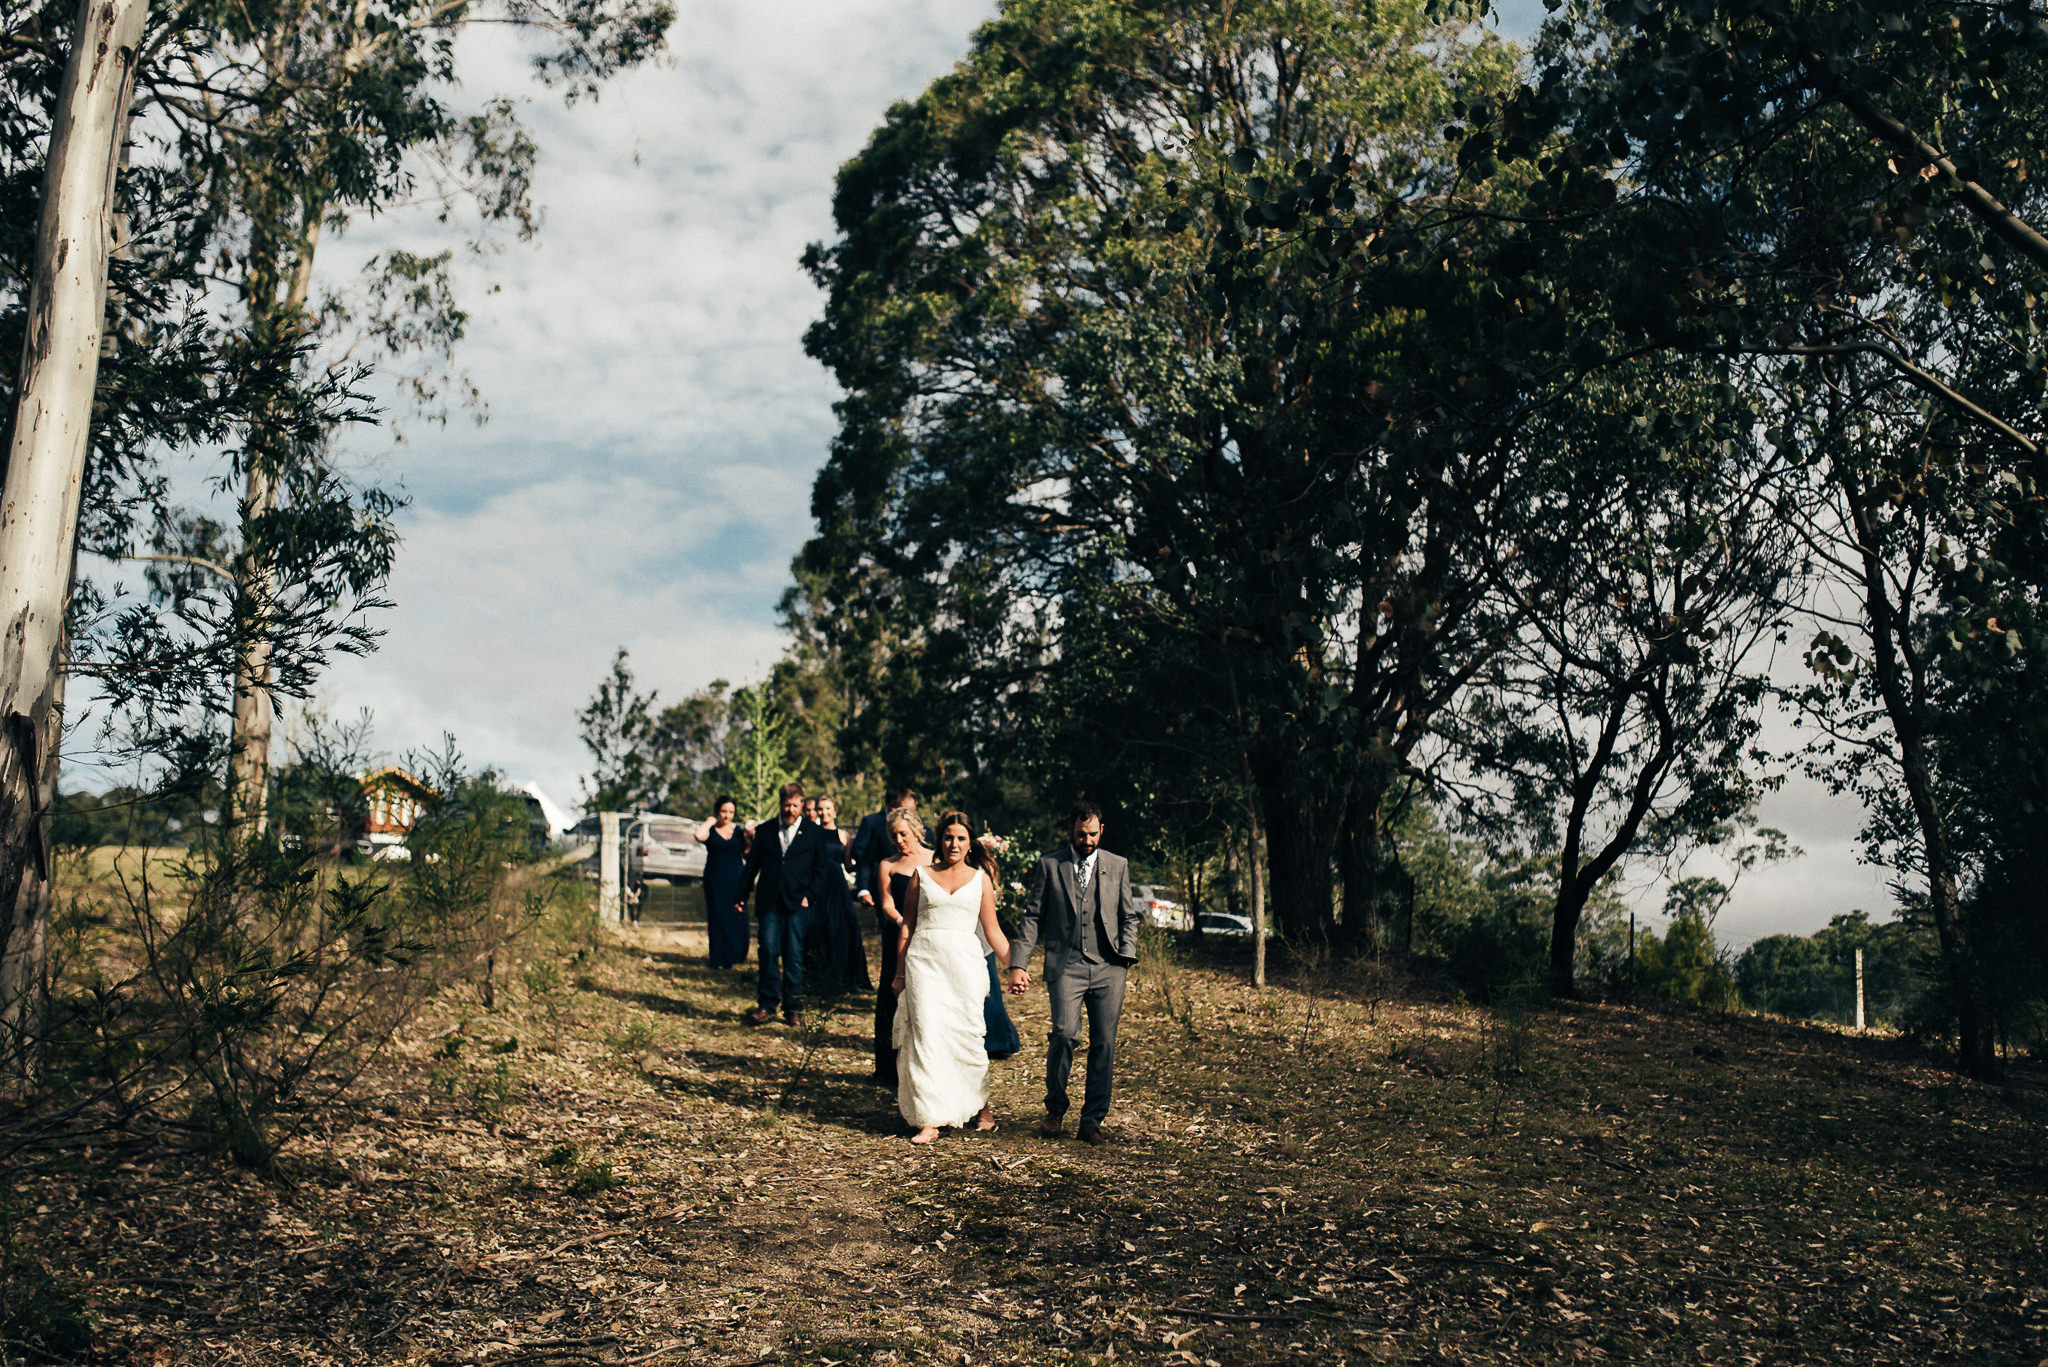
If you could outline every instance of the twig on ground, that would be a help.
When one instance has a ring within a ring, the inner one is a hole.
[[[680,1350],[688,1346],[685,1340],[676,1340],[661,1345],[647,1352],[628,1358],[606,1360],[604,1367],[631,1367]]]
[[[1166,1315],[1200,1318],[1223,1322],[1300,1323],[1304,1320],[1299,1316],[1278,1313],[1252,1314],[1210,1311],[1169,1304],[1159,1313]]]

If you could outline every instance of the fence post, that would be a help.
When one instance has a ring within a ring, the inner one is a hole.
[[[616,813],[605,813],[600,816],[600,914],[623,920],[621,865],[620,815]]]
[[[1864,1031],[1866,1022],[1865,1001],[1864,950],[1859,947],[1854,950],[1855,980],[1855,1028],[1858,1033]]]

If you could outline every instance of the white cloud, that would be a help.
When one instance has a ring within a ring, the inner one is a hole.
[[[843,3],[686,3],[671,37],[674,62],[628,74],[594,102],[566,108],[527,81],[520,44],[497,31],[468,42],[465,94],[527,89],[526,117],[543,151],[536,192],[547,213],[540,239],[462,266],[471,332],[459,355],[490,406],[486,426],[413,427],[395,452],[363,443],[366,468],[412,495],[382,648],[370,659],[340,661],[323,683],[316,703],[334,717],[372,709],[379,746],[397,751],[453,733],[467,755],[573,802],[584,763],[573,717],[624,644],[643,686],[673,698],[716,678],[758,678],[783,646],[774,611],[793,555],[811,530],[809,487],[831,441],[833,382],[802,353],[801,338],[823,303],[797,263],[807,243],[830,237],[832,179],[897,99],[911,97],[965,53],[973,28],[994,9],[986,0]],[[396,245],[427,252],[446,246],[446,231],[422,216],[359,225],[321,265],[340,284],[368,254]]]
[[[694,514],[681,494],[629,477],[562,479],[520,487],[462,513],[423,510],[408,520],[407,548],[391,589],[401,605],[380,650],[370,658],[340,661],[319,690],[322,710],[340,717],[366,706],[375,714],[377,744],[387,749],[430,743],[447,730],[473,759],[503,766],[515,780],[534,779],[559,801],[573,801],[583,761],[573,715],[594,690],[617,646],[628,647],[642,685],[672,697],[720,676],[741,679],[759,675],[781,650],[781,635],[760,607],[759,585],[779,583],[782,563],[771,555],[726,563],[706,562],[705,551],[720,544],[733,519]],[[674,576],[662,568],[679,560],[691,569]]]

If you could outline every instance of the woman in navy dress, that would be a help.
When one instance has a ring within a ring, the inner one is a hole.
[[[706,901],[710,968],[729,969],[744,962],[748,953],[748,931],[745,912],[735,908],[747,851],[747,833],[736,821],[736,804],[731,797],[722,795],[716,800],[714,817],[699,825],[694,837],[707,848],[703,885]]]
[[[899,935],[905,920],[903,913],[916,869],[931,867],[933,853],[924,843],[924,827],[911,808],[902,808],[888,814],[886,830],[897,853],[878,865],[878,880],[883,896],[877,909],[882,957],[876,1003],[873,1081],[892,1090],[898,1087],[897,1052],[892,1041],[898,1000],[893,984],[899,970]]]
[[[807,952],[806,977],[812,981],[819,996],[870,988],[861,928],[846,873],[844,853],[851,835],[838,829],[836,803],[829,795],[817,799],[818,821],[828,838],[838,840],[842,857],[821,872],[821,886],[813,899],[813,924]]]

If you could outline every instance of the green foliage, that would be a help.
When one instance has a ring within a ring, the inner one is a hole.
[[[289,760],[274,767],[270,777],[269,817],[282,839],[295,841],[330,860],[354,859],[368,822],[368,797],[361,780],[374,766],[370,749],[373,716],[365,709],[353,723],[331,723],[312,717],[301,733],[294,737]]]
[[[1639,933],[1633,982],[1636,992],[1645,999],[1726,1011],[1740,1005],[1735,980],[1725,956],[1715,944],[1709,919],[1702,915],[1681,913],[1672,917],[1662,938],[1648,928]]]
[[[814,708],[821,696],[819,667],[786,658],[763,684],[733,689],[722,679],[657,712],[658,693],[639,693],[625,649],[614,657],[612,671],[579,715],[583,742],[596,767],[585,781],[586,805],[592,810],[662,809],[676,814],[709,816],[717,795],[734,796],[742,823],[773,819],[778,809],[777,788],[799,777],[821,789],[832,774],[835,752],[820,738],[829,738],[832,728],[806,715],[806,701]],[[849,821],[861,799],[854,796],[841,815]]]
[[[1628,271],[1615,272],[1615,350],[1722,358],[1731,381],[1759,397],[1765,434],[1786,464],[1775,496],[1809,548],[1830,612],[1801,631],[1813,682],[1796,699],[1821,734],[1807,755],[1815,772],[1871,810],[1865,841],[1872,860],[1922,879],[1963,1067],[1987,1072],[2003,1007],[1964,895],[1996,852],[1970,809],[1999,805],[2006,776],[2028,724],[2002,732],[1973,706],[1997,695],[1996,674],[2022,672],[2032,647],[2027,607],[2048,585],[2037,465],[2040,398],[2048,386],[2039,339],[2048,262],[2048,198],[2027,168],[2048,129],[2048,107],[2028,96],[2048,73],[2048,36],[2035,5],[1962,9],[1812,0],[1781,7],[1704,3],[1646,7],[1617,2],[1568,11],[1539,48],[1537,78],[1484,131],[1505,141],[1533,129],[1558,130],[1629,165],[1631,188],[1608,216],[1634,226]],[[2000,777],[1961,754],[1998,736]]]
[[[648,760],[655,777],[652,787],[661,794],[656,804],[660,810],[687,816],[711,816],[718,797],[726,794],[728,752],[736,736],[735,700],[729,682],[721,678],[658,712],[648,732]]]
[[[381,883],[322,878],[310,858],[266,841],[246,841],[209,853],[178,871],[182,905],[174,916],[145,890],[132,909],[171,1058],[200,1084],[194,1113],[228,1153],[247,1165],[265,1168],[293,1125],[284,1115],[302,1100],[333,1093],[351,1081],[354,1070],[410,1014],[424,992],[415,970],[430,949],[427,929]]]
[[[477,407],[480,397],[453,363],[469,319],[453,287],[457,247],[485,252],[498,235],[531,236],[538,222],[529,187],[537,150],[510,95],[471,100],[469,45],[456,38],[470,24],[506,25],[527,39],[539,78],[574,99],[659,52],[675,10],[668,0],[580,0],[564,5],[493,3],[426,9],[403,2],[212,4],[150,9],[116,188],[119,245],[109,272],[108,327],[80,509],[81,580],[72,604],[70,668],[93,679],[109,746],[129,750],[147,773],[203,771],[231,744],[259,777],[267,747],[259,722],[277,696],[305,696],[332,655],[373,649],[403,499],[349,475],[336,434],[382,416],[368,394],[377,375],[429,421],[445,422],[451,397]],[[0,72],[0,334],[0,399],[10,417],[56,73],[75,37],[64,5],[10,5]],[[345,270],[315,268],[352,220],[415,203],[438,209],[439,240],[383,251]],[[204,479],[171,478],[177,454],[204,456],[214,467]],[[245,705],[234,741],[220,734],[237,692]],[[190,506],[179,498],[195,485],[208,491]]]
[[[339,1099],[429,997],[460,981],[488,984],[494,963],[519,939],[589,942],[589,897],[579,886],[536,878],[528,866],[524,804],[486,772],[465,771],[451,745],[440,757],[412,761],[433,776],[437,795],[415,829],[410,863],[352,868],[296,836],[207,840],[171,864],[135,858],[104,881],[83,880],[60,899],[50,959],[51,997],[39,1089],[21,1098],[17,1135],[32,1143],[73,1123],[128,1124],[142,1117],[195,1129],[236,1160],[262,1170],[313,1117]],[[434,1064],[436,1085],[480,1116],[502,1117],[514,1099],[516,1038],[493,1044],[467,1059],[459,1033],[445,1041]]]
[[[59,846],[83,849],[102,847],[188,847],[201,836],[205,826],[219,820],[225,799],[217,788],[187,784],[148,789],[119,785],[100,792],[59,792],[53,810],[52,841]]]
[[[518,1073],[513,1061],[502,1049],[491,1049],[485,1057],[464,1059],[459,1048],[444,1048],[430,1065],[428,1080],[430,1088],[458,1106],[467,1114],[487,1124],[503,1123],[513,1112],[518,1086]],[[450,1045],[459,1045],[459,1039],[450,1041]]]
[[[627,1179],[617,1174],[610,1163],[596,1163],[581,1167],[567,1188],[568,1195],[580,1199],[585,1199],[628,1186]]]
[[[1864,950],[1866,1021],[1872,1025],[1904,1026],[1914,1018],[1916,1006],[1927,994],[1935,950],[1923,918],[1902,917],[1875,923],[1861,910],[1833,916],[1827,927],[1811,936],[1777,935],[1761,938],[1744,950],[1734,967],[1743,1003],[1759,1011],[1842,1024],[1854,1023],[1854,952]]]
[[[655,799],[647,750],[654,697],[638,695],[626,650],[621,647],[613,659],[611,672],[578,716],[582,741],[595,766],[584,782],[585,807],[592,811],[633,810]]]
[[[734,696],[734,739],[730,745],[726,767],[742,821],[770,821],[776,817],[779,805],[778,789],[797,778],[794,767],[795,721],[771,700],[764,689],[742,688]]]
[[[1413,5],[1141,6],[1084,0],[1006,5],[960,67],[895,112],[841,175],[834,214],[842,236],[806,258],[830,300],[807,345],[847,386],[839,440],[813,494],[820,527],[797,572],[855,696],[847,739],[897,774],[915,765],[1013,823],[1004,784],[1025,770],[1044,799],[1104,789],[1115,828],[1192,816],[1220,778],[1261,807],[1271,832],[1273,907],[1288,933],[1320,938],[1333,930],[1328,870],[1340,839],[1377,840],[1380,798],[1463,663],[1495,630],[1481,583],[1493,513],[1521,508],[1501,451],[1473,433],[1459,386],[1493,342],[1469,309],[1478,283],[1394,221],[1460,188],[1446,124],[1458,95],[1502,85],[1511,59],[1497,43]],[[1349,860],[1347,905],[1371,908],[1376,860]],[[1282,46],[1292,55],[1279,75],[1266,62]]]
[[[658,1042],[661,1033],[652,1021],[636,1016],[628,1021],[608,1038],[608,1043],[621,1054],[636,1056],[643,1054]]]
[[[1408,907],[1393,928],[1395,944],[1418,960],[1440,964],[1465,993],[1478,1000],[1494,1003],[1521,992],[1547,975],[1552,914],[1557,895],[1557,866],[1554,856],[1498,856],[1479,843],[1452,838],[1427,802],[1407,803],[1392,843],[1407,884]],[[1627,958],[1627,911],[1604,885],[1591,895],[1585,913],[1585,931],[1576,942],[1580,978],[1604,991],[1623,991],[1620,967]]]

